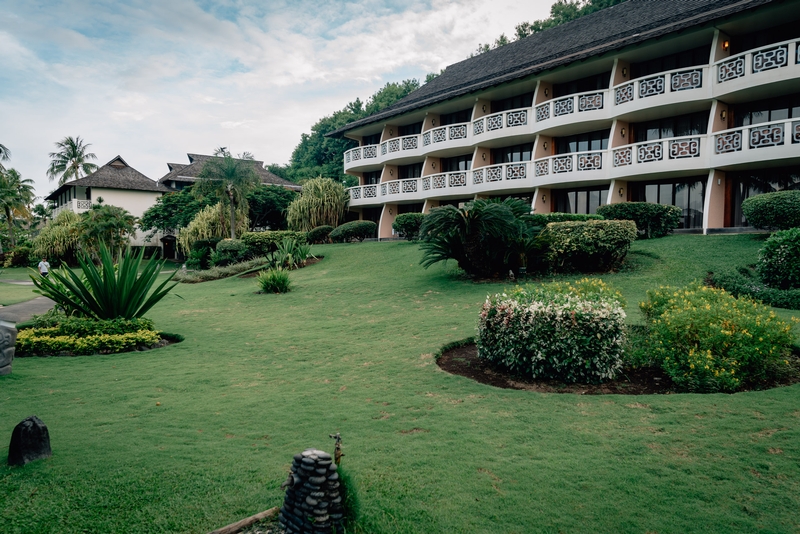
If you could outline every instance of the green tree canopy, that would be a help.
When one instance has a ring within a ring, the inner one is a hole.
[[[320,177],[305,182],[302,195],[290,204],[287,211],[287,217],[288,225],[291,230],[307,232],[319,226],[327,225],[336,227],[343,218],[348,197],[347,192],[342,184],[329,178]]]
[[[88,161],[97,159],[96,155],[87,151],[91,144],[86,143],[78,136],[75,138],[68,136],[62,140],[55,143],[58,150],[49,154],[51,161],[47,174],[51,181],[57,178],[59,186],[70,180],[80,178],[97,170],[98,166]]]
[[[20,218],[29,219],[31,215],[28,207],[33,201],[35,197],[33,190],[34,186],[33,180],[27,179],[23,179],[18,171],[12,168],[0,171],[0,210],[8,225],[9,241],[12,248],[16,245],[15,232],[14,234],[15,219]],[[0,252],[2,252],[2,245],[0,245]]]
[[[120,207],[102,204],[96,204],[89,210],[82,213],[80,219],[75,226],[75,230],[79,236],[81,246],[84,251],[96,256],[100,250],[103,244],[113,251],[122,251],[128,244],[129,237],[135,234],[136,218],[126,210]]]
[[[238,207],[247,208],[247,194],[253,190],[259,183],[259,178],[255,171],[255,163],[251,158],[247,159],[235,158],[223,147],[223,156],[210,159],[206,161],[199,175],[199,180],[192,188],[194,195],[199,199],[214,198],[228,206],[230,219],[229,227],[231,240],[236,238],[236,212]]]
[[[283,230],[287,228],[286,212],[291,202],[297,198],[298,193],[280,186],[261,184],[247,195],[249,206],[249,216],[251,229],[260,228],[268,228],[272,230]]]
[[[156,203],[144,213],[140,221],[140,228],[144,231],[164,231],[168,229],[177,229],[186,227],[193,220],[197,213],[205,207],[216,203],[216,199],[206,198],[199,199],[192,192],[192,186],[182,190],[168,193],[157,199]]]

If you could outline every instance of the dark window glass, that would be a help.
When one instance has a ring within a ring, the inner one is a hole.
[[[731,190],[731,203],[726,213],[725,225],[734,227],[749,226],[741,210],[741,204],[745,199],[759,194],[784,190],[800,190],[800,170],[796,167],[733,172],[726,173],[726,178]]]
[[[693,135],[701,135],[706,133],[708,121],[709,110],[695,113],[679,116],[632,124],[631,127],[635,135],[636,142],[640,142]]]
[[[598,207],[606,204],[608,193],[608,186],[597,187],[567,190],[553,190],[555,209],[556,211],[562,213],[595,214]]]
[[[362,208],[362,219],[374,222],[379,225],[382,209],[380,206],[375,208]]]
[[[525,161],[530,161],[533,147],[533,143],[528,143],[524,144],[495,149],[492,149],[492,164],[498,164]]]
[[[398,215],[406,213],[421,213],[423,209],[423,203],[414,203],[412,204],[401,204],[397,206],[397,213]]]
[[[682,217],[679,228],[702,228],[705,190],[707,177],[703,176],[676,181],[642,182],[629,182],[631,201],[641,201],[676,206],[682,209]]]
[[[496,113],[508,110],[528,107],[532,107],[533,93],[527,93],[525,94],[516,96],[500,100],[492,101],[491,104],[491,112]]]
[[[412,124],[398,127],[398,133],[400,137],[404,136],[413,135],[421,133],[422,129],[423,122],[419,122]]]
[[[755,125],[768,122],[800,117],[800,94],[735,105],[730,108],[734,118],[734,127]]]
[[[609,86],[611,71],[568,82],[553,85],[553,93],[554,99],[572,94],[581,93],[590,91],[607,89]]]
[[[708,64],[710,57],[710,44],[690,50],[668,55],[642,62],[632,63],[630,67],[631,77],[633,79],[671,70],[695,66]]]
[[[556,154],[564,154],[578,152],[584,152],[598,150],[604,150],[608,148],[608,141],[611,130],[600,130],[598,131],[563,137],[555,138]]]
[[[472,108],[462,110],[447,114],[440,115],[440,125],[444,126],[446,125],[463,123],[471,121]]]
[[[421,176],[422,168],[422,162],[414,164],[406,165],[402,165],[398,166],[398,174],[400,179],[416,178]]]
[[[779,26],[744,35],[731,37],[731,54],[737,54],[745,51],[775,43],[800,37],[800,25],[796,22],[793,22]]]
[[[363,185],[371,185],[379,183],[381,174],[381,171],[372,171],[363,173]]]
[[[365,136],[362,137],[362,146],[375,145],[380,143],[381,134],[379,133],[371,135]]]
[[[452,172],[470,170],[471,168],[472,154],[465,155],[448,158],[441,158],[441,172]]]

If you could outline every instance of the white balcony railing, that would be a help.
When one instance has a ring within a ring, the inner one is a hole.
[[[565,97],[552,100],[536,106],[535,111],[536,121],[541,122],[554,117],[558,117],[577,113],[604,109],[606,90],[599,91],[595,90],[571,95]]]
[[[701,154],[704,136],[688,136],[682,137],[642,142],[625,146],[613,151],[613,164],[614,168],[668,160],[677,160],[689,158],[699,158]]]
[[[534,161],[534,172],[537,177],[553,174],[601,170],[603,166],[604,155],[609,151],[593,151],[551,156],[545,158],[541,158]]]
[[[614,99],[615,105],[621,105],[632,101],[670,93],[703,88],[703,73],[707,66],[697,66],[688,69],[684,68],[667,71],[625,83],[614,88]]]
[[[528,123],[531,108],[520,108],[486,116],[478,119],[472,122],[473,135],[478,135],[500,129],[527,125]]]
[[[92,208],[92,200],[85,200],[71,199],[71,200],[53,209],[52,216],[54,218],[63,211],[71,211],[76,213],[80,213],[88,210]]]
[[[800,121],[790,119],[784,121],[760,124],[736,128],[714,134],[714,153],[718,155],[750,150],[781,146],[791,144],[800,144]]]
[[[793,63],[800,64],[800,47],[797,40],[791,40],[769,45],[754,49],[731,56],[715,63],[716,79],[717,83],[722,83],[746,76],[748,73],[755,74],[779,68],[786,67]]]
[[[432,129],[427,131],[422,134],[422,142],[423,146],[428,146],[434,144],[448,141],[452,141],[464,139],[468,138],[468,129],[469,123],[460,123]]]
[[[472,184],[478,186],[495,182],[521,180],[530,177],[529,168],[530,162],[517,162],[487,166],[472,170]]]

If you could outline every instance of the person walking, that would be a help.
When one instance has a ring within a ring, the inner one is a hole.
[[[50,268],[50,264],[47,262],[46,258],[42,258],[42,259],[38,265],[38,269],[42,277],[47,277],[49,273]]]

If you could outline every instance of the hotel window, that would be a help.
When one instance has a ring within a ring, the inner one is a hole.
[[[412,124],[398,127],[398,135],[402,137],[411,135],[420,134],[422,129],[423,122],[420,122]]]
[[[746,199],[760,194],[785,190],[800,190],[800,168],[794,167],[787,167],[783,168],[765,169],[748,171],[730,172],[726,173],[726,196],[729,200],[726,206],[725,221],[725,227],[732,227],[749,226],[741,210],[741,204]]]
[[[371,185],[378,184],[380,180],[381,171],[372,171],[368,172],[363,172],[363,185]]]
[[[376,145],[380,143],[381,135],[380,133],[366,136],[362,136],[362,142],[361,146]]]
[[[471,120],[472,108],[462,110],[451,113],[445,114],[440,115],[440,125],[443,126],[468,122]]]
[[[753,49],[758,48],[772,44],[793,39],[800,37],[800,24],[796,21],[779,26],[740,36],[731,36],[731,54],[733,55]]]
[[[700,112],[650,121],[631,124],[631,128],[634,133],[635,142],[642,142],[677,137],[706,134],[708,124],[709,110]]]
[[[374,222],[379,225],[382,211],[382,207],[376,207],[374,208],[362,208],[362,220],[366,220]]]
[[[422,162],[414,164],[406,165],[402,165],[398,166],[398,174],[400,179],[406,179],[417,178],[421,176],[422,172]]]
[[[610,132],[610,130],[600,130],[598,131],[575,135],[556,138],[554,140],[554,145],[556,149],[556,154],[566,154],[570,153],[603,150],[607,149]]]
[[[632,79],[643,77],[662,72],[667,71],[701,65],[705,65],[709,63],[710,55],[710,44],[704,46],[685,51],[664,56],[643,62],[631,63],[630,67]]]
[[[525,94],[494,101],[491,102],[491,113],[497,113],[509,110],[530,107],[532,106],[533,98],[533,93],[527,93]]]
[[[423,203],[414,203],[410,204],[401,204],[397,206],[397,213],[398,215],[406,213],[421,213],[423,209],[424,205]]]
[[[611,71],[564,83],[553,84],[553,94],[554,98],[564,97],[573,94],[607,89],[609,86]]]
[[[533,142],[496,149],[492,149],[491,154],[492,155],[491,160],[492,164],[499,164],[526,161],[530,161],[533,148]]]
[[[707,176],[700,176],[687,179],[674,181],[642,182],[629,182],[629,189],[632,201],[647,202],[676,206],[682,209],[682,216],[679,228],[702,228],[704,203]]]
[[[471,168],[472,154],[465,155],[448,158],[441,158],[441,172],[454,172],[470,170]]]
[[[564,190],[554,190],[553,195],[555,206],[555,211],[562,213],[587,214],[595,214],[598,207],[607,203],[608,190],[608,186],[601,186],[600,187]]]
[[[800,95],[789,96],[776,98],[732,106],[731,112],[734,118],[734,127],[746,126],[800,117]]]

